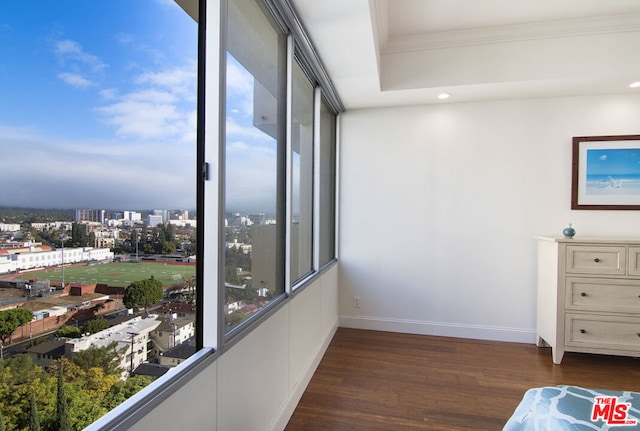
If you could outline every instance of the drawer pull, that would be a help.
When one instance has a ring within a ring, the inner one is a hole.
[[[586,332],[586,330],[584,329],[580,329],[580,333],[585,334]]]
[[[581,292],[581,294],[579,294],[583,297],[586,297],[587,295],[587,293],[585,292]]]
[[[600,259],[599,258],[595,258],[594,261],[596,263],[600,262]]]

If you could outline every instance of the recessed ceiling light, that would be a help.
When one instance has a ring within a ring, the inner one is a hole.
[[[443,99],[447,99],[451,97],[451,95],[447,93],[442,93],[438,95],[438,99],[445,100]]]
[[[631,88],[636,88],[640,87],[640,81],[637,81],[632,83],[628,86]]]

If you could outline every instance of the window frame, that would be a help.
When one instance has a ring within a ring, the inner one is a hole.
[[[293,284],[286,281],[286,274],[290,274],[290,261],[286,252],[290,247],[290,233],[285,233],[281,239],[285,244],[285,293],[238,326],[231,336],[225,336],[223,307],[225,302],[224,291],[224,158],[226,91],[226,39],[228,0],[196,0],[198,18],[198,58],[196,186],[197,253],[196,274],[196,352],[177,366],[174,372],[164,375],[87,427],[85,431],[112,430],[126,430],[215,362],[225,351],[243,338],[333,266],[338,260],[337,240],[338,236],[339,144],[339,115],[344,108],[334,87],[312,44],[288,0],[254,0],[263,2],[275,20],[287,35],[287,96],[286,109],[290,110],[291,63],[296,57],[314,85],[313,228],[313,271]],[[333,214],[334,234],[334,258],[322,266],[318,260],[319,183],[318,179],[320,112],[321,101],[325,101],[335,117]],[[290,196],[291,183],[286,181],[286,196]],[[290,127],[290,112],[285,119],[285,127]],[[284,220],[285,227],[291,223],[290,214]],[[286,149],[290,141],[290,134],[285,142]],[[218,103],[206,104],[207,99]],[[215,27],[219,31],[206,31]]]

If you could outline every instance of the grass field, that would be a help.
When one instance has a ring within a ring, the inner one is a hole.
[[[84,283],[88,284],[97,283],[125,287],[135,281],[150,278],[152,274],[157,280],[162,282],[163,286],[169,286],[179,284],[195,274],[195,265],[175,265],[160,263],[151,263],[145,262],[133,263],[127,262],[125,263],[115,263],[88,265],[66,266],[64,271],[65,283]],[[60,282],[62,278],[61,268],[50,268],[43,271],[33,272],[21,275],[20,279],[47,279],[53,282]]]

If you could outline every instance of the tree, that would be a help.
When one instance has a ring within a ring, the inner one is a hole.
[[[5,428],[4,423],[2,417],[2,415],[0,415],[0,431],[5,431]]]
[[[152,276],[148,279],[140,280],[132,283],[126,288],[123,300],[123,304],[128,308],[132,308],[137,311],[139,309],[148,307],[161,301],[163,297],[162,283]]]
[[[80,247],[93,246],[93,243],[89,245],[89,238],[85,227],[75,222],[72,224],[70,246],[73,247]]]
[[[102,369],[105,375],[112,375],[119,374],[121,370],[118,368],[119,364],[119,353],[117,350],[117,343],[114,342],[104,347],[90,347],[87,349],[76,353],[73,359],[73,363],[80,367],[82,370],[87,371],[93,368],[98,368]]]
[[[41,367],[34,364],[30,356],[25,354],[16,356],[0,362],[0,403],[5,427],[7,431],[28,430],[30,422],[30,397],[35,396],[37,402],[39,418],[43,429],[49,429],[49,426],[42,426],[54,412],[54,407],[49,400],[55,399],[55,379],[51,380],[50,375]]]
[[[111,387],[109,391],[102,400],[102,406],[110,410],[114,408],[146,386],[151,382],[151,378],[144,376],[133,376],[124,381],[120,380],[113,385]]]
[[[58,329],[55,334],[57,338],[80,338],[82,334],[81,333],[80,329],[78,327],[65,325]]]
[[[89,321],[83,325],[82,330],[83,333],[88,333],[93,334],[101,331],[110,327],[110,325],[106,319],[102,316],[98,316],[98,317],[94,319]]]
[[[31,321],[33,317],[32,312],[22,308],[14,308],[12,309],[0,311],[0,343],[5,344],[11,341],[11,338],[15,330],[19,327]]]
[[[63,369],[62,361],[59,366],[58,377],[57,405],[57,418],[56,422],[58,431],[72,431],[67,402],[64,388]]]
[[[36,403],[35,396],[32,392],[30,399],[30,404],[29,427],[29,431],[40,431],[40,422],[39,418]]]

